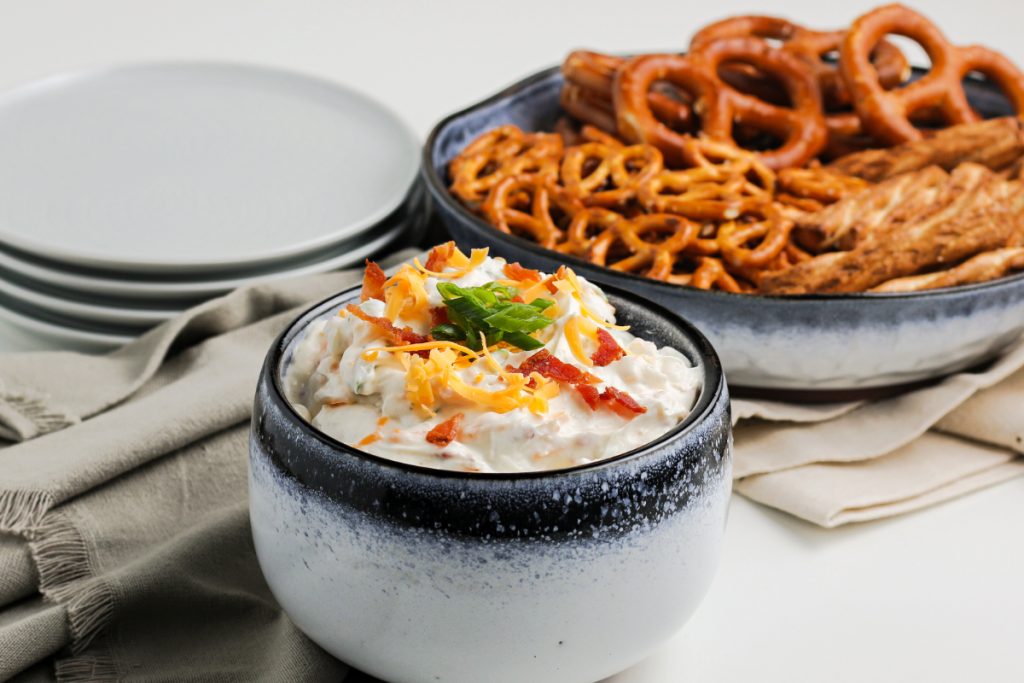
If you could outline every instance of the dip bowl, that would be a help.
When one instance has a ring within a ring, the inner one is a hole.
[[[298,627],[329,652],[362,671],[392,682],[588,683],[616,673],[641,660],[684,625],[708,590],[718,562],[731,486],[732,446],[728,394],[719,360],[705,337],[678,316],[637,296],[606,287],[619,319],[637,336],[678,350],[703,370],[703,385],[690,416],[652,443],[602,461],[566,469],[524,473],[467,473],[429,469],[386,460],[335,440],[309,425],[285,400],[281,384],[295,346],[308,323],[359,299],[356,287],[316,305],[290,325],[269,351],[257,385],[250,444],[250,501],[252,532],[260,565],[273,594]]]

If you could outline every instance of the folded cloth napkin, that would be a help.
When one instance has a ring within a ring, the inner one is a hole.
[[[65,681],[278,680],[341,680],[347,669],[305,638],[283,615],[266,586],[254,557],[247,516],[247,425],[259,366],[275,335],[308,304],[359,281],[360,272],[328,274],[246,288],[193,309],[107,357],[54,352],[0,355],[0,437],[10,444],[0,448],[0,680],[19,674],[37,679],[48,671],[40,662],[56,657],[56,677]],[[1020,470],[1009,449],[1021,447],[1020,402],[1024,388],[1024,349],[1019,347],[984,372],[958,375],[936,386],[886,403],[812,407],[737,400],[736,465],[740,493],[827,526],[902,512],[1012,476]]]
[[[280,611],[262,578],[252,546],[247,511],[247,432],[259,366],[272,342],[285,325],[311,303],[359,282],[361,271],[345,271],[250,287],[198,306],[112,354],[99,357],[67,352],[0,354],[0,445],[0,500],[0,681],[35,667],[38,661],[56,656],[56,677],[64,681],[291,680],[341,680],[347,669],[303,636]],[[388,260],[396,262],[415,254],[410,250]]]
[[[804,406],[764,401],[734,400],[736,490],[743,495],[826,527],[879,518],[913,510],[1024,474],[1024,370],[1024,338],[982,371],[956,374],[932,386],[882,401],[819,406]]]

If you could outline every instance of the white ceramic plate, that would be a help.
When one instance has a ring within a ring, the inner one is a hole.
[[[66,348],[72,348],[91,351],[105,351],[117,348],[134,339],[132,335],[101,332],[81,327],[72,327],[32,316],[12,308],[0,298],[0,319],[13,325],[32,336],[41,338],[50,344]]]
[[[14,299],[30,311],[34,309],[95,323],[144,327],[154,326],[179,314],[182,310],[178,308],[153,308],[118,306],[75,300],[25,286],[19,283],[0,277],[0,293]]]
[[[346,268],[357,264],[365,258],[394,244],[407,230],[414,236],[420,226],[402,222],[372,235],[369,240],[356,243],[346,242],[332,249],[322,258],[303,262],[271,272],[261,272],[215,280],[143,280],[119,279],[69,271],[63,271],[39,262],[26,260],[0,249],[0,278],[5,270],[27,279],[36,281],[48,286],[85,294],[93,294],[114,299],[152,302],[167,301],[194,301],[223,294],[236,288],[262,281],[270,281]],[[423,221],[422,215],[414,215],[411,220]]]
[[[281,70],[253,66],[207,63],[169,63],[117,67],[51,77],[0,96],[0,243],[52,261],[119,272],[196,273],[257,266],[300,256],[356,236],[393,212],[405,198],[419,167],[419,142],[398,116],[367,97],[331,82]]]

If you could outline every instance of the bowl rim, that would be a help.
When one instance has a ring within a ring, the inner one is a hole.
[[[277,403],[298,427],[303,438],[312,438],[327,447],[375,466],[417,476],[449,480],[495,482],[516,482],[541,479],[571,479],[593,471],[622,465],[660,448],[669,442],[681,439],[711,418],[724,397],[726,414],[730,411],[725,375],[718,355],[706,337],[689,321],[659,304],[613,286],[600,286],[605,293],[625,300],[660,317],[681,331],[693,345],[698,358],[686,358],[697,367],[703,367],[702,386],[693,407],[684,419],[667,431],[654,439],[622,453],[588,463],[550,470],[531,470],[519,472],[468,472],[427,467],[404,462],[369,453],[335,438],[318,429],[296,411],[282,388],[284,354],[302,331],[331,308],[353,298],[361,289],[361,284],[356,284],[321,300],[307,308],[287,325],[273,342],[261,372],[261,382],[266,381],[269,399]],[[726,416],[727,428],[731,432],[731,423]]]
[[[474,112],[515,96],[520,92],[560,74],[560,66],[555,65],[533,73],[505,87],[493,94],[446,116],[436,123],[426,138],[422,151],[422,174],[431,193],[438,202],[478,229],[490,231],[498,241],[550,258],[556,256],[583,273],[590,271],[609,278],[622,278],[624,283],[636,282],[667,295],[701,296],[722,300],[771,301],[784,305],[811,302],[850,301],[891,301],[932,299],[957,296],[984,290],[1010,286],[1024,281],[1024,271],[988,281],[909,292],[879,292],[815,293],[786,295],[776,294],[751,294],[689,288],[656,280],[632,273],[615,271],[592,263],[574,255],[552,251],[526,239],[497,230],[450,195],[442,173],[433,162],[434,151],[441,135],[451,124]],[[917,72],[921,67],[911,67]],[[982,82],[978,87],[987,87]]]

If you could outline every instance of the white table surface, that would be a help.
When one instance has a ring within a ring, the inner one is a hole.
[[[943,505],[890,520],[828,531],[734,497],[720,572],[704,604],[684,630],[646,662],[610,680],[620,683],[752,681],[1024,681],[1024,503],[1024,478]],[[571,47],[586,47],[619,52],[683,48],[692,30],[713,18],[741,11],[784,14],[823,28],[842,24],[876,3],[854,0],[840,3],[811,0],[685,2],[568,2],[524,0],[502,3],[465,0],[447,2],[261,1],[5,0],[0,3],[0,89],[57,72],[126,61],[180,59],[230,60],[288,67],[341,81],[367,92],[394,108],[424,137],[434,121],[531,72],[558,62]],[[956,42],[985,42],[1024,65],[1024,4],[1016,0],[920,1],[915,5],[936,20]],[[41,342],[0,324],[0,350],[45,348]]]

